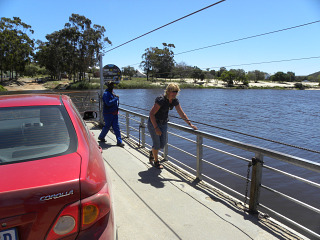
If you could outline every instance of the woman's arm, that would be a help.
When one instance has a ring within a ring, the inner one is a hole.
[[[150,119],[152,124],[155,129],[155,131],[157,135],[161,135],[162,133],[158,126],[157,122],[156,121],[155,115],[158,111],[160,109],[160,105],[156,103],[155,103],[151,110],[150,111],[150,115],[149,113]]]
[[[182,109],[180,104],[179,104],[176,106],[175,107],[180,117],[191,127],[195,130],[199,129],[198,128],[192,124],[190,120],[189,120],[187,116]]]

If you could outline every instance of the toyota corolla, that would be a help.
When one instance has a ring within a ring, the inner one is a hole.
[[[115,234],[111,189],[110,181],[106,172],[101,150],[78,111],[69,97],[64,95],[36,94],[24,95],[10,95],[0,96],[0,239],[20,240],[57,239],[113,239]]]

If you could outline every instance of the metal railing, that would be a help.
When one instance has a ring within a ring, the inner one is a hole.
[[[260,203],[260,190],[264,189],[273,193],[292,202],[310,210],[317,214],[320,214],[320,209],[292,197],[262,184],[262,174],[265,168],[271,171],[299,181],[320,189],[320,184],[275,168],[264,164],[264,157],[268,157],[285,162],[291,165],[294,165],[300,168],[307,169],[315,173],[320,173],[320,164],[301,158],[253,145],[247,144],[237,141],[201,131],[195,130],[173,123],[169,122],[167,127],[177,130],[181,132],[190,134],[196,136],[196,141],[172,132],[167,132],[174,136],[190,142],[196,146],[195,152],[189,152],[178,147],[169,142],[165,147],[163,151],[163,158],[167,160],[171,160],[182,166],[190,172],[197,178],[201,180],[205,178],[237,195],[245,198],[245,206],[246,204],[248,188],[244,195],[233,189],[215,180],[212,176],[208,176],[203,173],[203,165],[208,164],[243,180],[247,180],[247,188],[250,181],[249,207],[248,205],[249,212],[256,213],[259,207],[282,219],[305,232],[315,237],[320,238],[319,234],[294,221],[274,210]],[[145,130],[148,116],[124,109],[120,107],[120,124],[125,125],[125,135],[139,143],[139,146],[151,148],[151,145],[147,144],[146,136],[150,137]],[[203,158],[203,149],[207,149],[231,156],[241,160],[248,164],[248,175],[244,176],[213,163]],[[220,143],[226,146],[230,146],[254,154],[251,159],[237,155],[228,151],[203,144],[204,139]],[[169,155],[168,148],[169,146],[195,159],[196,162],[195,169]],[[131,131],[139,133],[139,137],[134,136]],[[251,178],[249,178],[249,168],[252,167]],[[134,125],[139,126],[134,128]],[[129,124],[133,121],[135,123]]]

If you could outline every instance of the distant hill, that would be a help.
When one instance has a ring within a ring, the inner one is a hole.
[[[320,71],[318,72],[316,72],[312,74],[308,75],[309,78],[309,76],[312,77],[316,77],[316,78],[320,75]]]
[[[320,72],[317,72],[313,73],[307,76],[308,81],[314,82],[318,82],[320,79]]]

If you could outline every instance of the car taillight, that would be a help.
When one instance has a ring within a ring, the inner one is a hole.
[[[83,230],[89,227],[99,220],[100,219],[109,213],[111,207],[111,203],[109,190],[106,184],[98,193],[92,196],[85,199],[81,200],[82,214],[82,222],[81,229]]]
[[[47,236],[46,240],[56,240],[75,233],[79,230],[80,218],[81,220],[81,230],[87,229],[103,217],[108,214],[111,208],[111,202],[109,190],[107,184],[98,192],[90,197],[89,197],[77,202],[70,205],[66,206],[60,214],[50,230]],[[81,218],[79,217],[81,213]]]
[[[77,202],[72,204],[63,209],[59,216],[55,222],[46,239],[48,240],[52,240],[59,239],[63,237],[77,232],[79,227],[79,211],[80,201]]]

